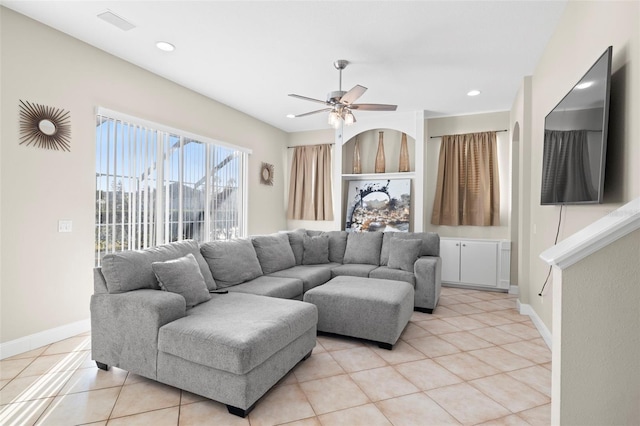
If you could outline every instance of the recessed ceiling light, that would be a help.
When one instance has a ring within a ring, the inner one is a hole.
[[[295,115],[293,114],[287,114],[286,117],[289,118],[295,118]]]
[[[576,85],[576,88],[579,89],[585,89],[590,87],[595,83],[592,81],[588,81]]]
[[[172,44],[164,41],[160,41],[156,43],[156,47],[161,50],[168,52],[174,51],[175,50],[175,46]]]
[[[482,92],[478,90],[472,90],[467,93],[467,96],[476,96],[480,94]]]

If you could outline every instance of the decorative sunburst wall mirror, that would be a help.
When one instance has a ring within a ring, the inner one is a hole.
[[[33,145],[40,148],[70,151],[70,137],[71,133],[70,118],[70,113],[64,110],[20,100],[20,144]]]
[[[261,168],[260,179],[260,183],[265,185],[269,185],[272,186],[273,184],[274,165],[267,163],[263,162]]]

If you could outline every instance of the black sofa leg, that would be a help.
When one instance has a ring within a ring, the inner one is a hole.
[[[312,351],[311,351],[305,355],[302,360],[303,361],[307,360],[310,357],[312,353]]]
[[[226,405],[229,413],[236,416],[243,418],[245,418],[253,408],[256,404],[253,405],[247,409],[243,409],[229,405]]]
[[[109,366],[106,364],[96,361],[96,364],[98,368],[102,370],[107,371],[109,370]]]
[[[382,342],[378,342],[378,346],[383,349],[390,350],[394,349],[393,348],[393,344]]]
[[[429,314],[431,314],[433,313],[433,309],[423,308],[419,307],[415,307],[414,310],[417,311]]]

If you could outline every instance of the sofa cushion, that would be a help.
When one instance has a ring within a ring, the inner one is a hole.
[[[301,299],[303,292],[303,283],[301,279],[279,277],[261,276],[250,281],[227,288],[229,292],[234,292],[246,293],[265,296],[288,299]]]
[[[291,231],[279,231],[288,236],[289,242],[297,265],[302,264],[303,248],[303,238],[307,235],[305,229],[298,229]]]
[[[179,294],[185,298],[187,309],[204,302],[210,300],[211,296],[205,282],[197,262],[193,254],[190,253],[183,257],[162,262],[152,262],[152,269],[158,280],[160,286],[162,290]]]
[[[420,239],[422,242],[420,256],[439,256],[440,250],[440,238],[438,234],[433,232],[412,232],[408,233],[400,232],[396,232],[393,236],[394,238],[407,239]]]
[[[324,264],[329,263],[329,239],[328,235],[320,235],[312,237],[304,235],[303,246],[304,247],[302,263],[303,265]]]
[[[385,267],[388,263],[390,242],[393,238],[404,239],[418,239],[422,241],[420,256],[439,256],[440,246],[440,239],[438,233],[428,232],[384,232],[383,241],[380,257],[380,265]]]
[[[348,235],[344,259],[344,264],[362,264],[379,265],[383,233],[379,232],[369,232],[363,233],[351,232]]]
[[[415,287],[416,283],[416,278],[414,273],[405,271],[398,269],[391,269],[386,266],[381,266],[369,272],[369,278],[386,279],[388,280],[403,281],[408,283]]]
[[[381,248],[380,259],[380,263],[379,261],[380,266],[386,266],[388,263],[390,246],[390,242],[392,238],[396,232],[383,232],[383,240]]]
[[[310,289],[325,283],[331,279],[331,269],[340,265],[333,263],[326,263],[328,264],[308,265],[302,265],[276,272],[269,275],[275,277],[296,278],[303,281],[303,291],[305,292]]]
[[[184,359],[194,363],[240,375],[246,374],[310,329],[315,329],[317,322],[317,310],[315,306],[304,302],[231,292],[227,294],[215,294],[210,301],[201,304],[189,310],[187,316],[160,327],[158,338],[158,350]]]
[[[217,286],[207,263],[200,253],[200,248],[197,242],[193,240],[186,240],[135,251],[125,251],[108,254],[103,257],[101,270],[106,282],[108,293],[121,293],[138,289],[159,289],[159,283],[152,269],[151,263],[180,258],[190,253],[194,255],[209,290],[215,290]]]
[[[244,282],[258,277],[262,275],[262,270],[255,251],[251,242],[247,239],[236,239],[234,240],[223,240],[204,243],[201,247],[201,252],[209,267],[218,286],[224,288]]]
[[[293,252],[290,245],[288,235],[281,233],[257,236],[252,236],[251,240],[261,267],[263,274],[268,274],[295,266],[296,262]]]
[[[392,238],[390,245],[390,249],[388,267],[392,269],[400,269],[409,272],[413,272],[415,262],[418,258],[420,253],[422,241],[417,239],[408,239]]]
[[[348,233],[345,231],[331,231],[323,233],[329,237],[329,261],[342,264],[344,261],[344,256],[346,248],[347,243],[347,239]]]
[[[365,277],[369,277],[369,273],[378,267],[376,265],[364,264],[344,264],[333,268],[331,271],[332,278],[338,276],[348,276]]]

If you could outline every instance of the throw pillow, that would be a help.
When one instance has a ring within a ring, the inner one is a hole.
[[[328,235],[329,239],[329,262],[343,263],[347,243],[347,239],[348,233],[345,231],[330,231],[323,234],[324,235]]]
[[[239,284],[253,279],[263,275],[262,270],[251,241],[244,239],[213,241],[202,244],[201,248],[201,252],[206,261],[219,288],[224,288]]]
[[[383,232],[383,240],[381,248],[380,259],[380,266],[387,266],[388,264],[389,254],[390,242],[394,235],[400,232]]]
[[[393,238],[390,241],[388,267],[392,269],[400,269],[409,272],[414,272],[414,265],[420,254],[422,244],[422,240]]]
[[[297,229],[292,231],[280,231],[288,235],[290,245],[295,257],[296,265],[302,265],[303,245],[303,239],[306,234],[306,229]]]
[[[283,233],[260,236],[253,236],[251,240],[261,267],[262,271],[265,275],[295,266],[296,262],[295,257],[290,244],[288,235]]]
[[[344,260],[344,264],[364,264],[379,265],[380,255],[383,233],[381,232],[366,232],[362,233],[352,232],[348,234]]]
[[[191,240],[186,240],[157,246],[141,250],[134,250],[118,252],[105,255],[102,262],[102,272],[106,281],[109,293],[120,293],[143,288],[159,289],[159,284],[151,266],[152,262],[161,262],[185,256],[189,253],[193,254],[200,267],[201,272],[210,291],[216,289],[216,284],[211,273],[209,266],[201,254],[198,242]]]
[[[304,249],[302,263],[303,265],[322,264],[329,263],[329,235],[319,235],[314,237],[306,236],[304,237],[303,244]]]
[[[151,266],[162,290],[180,294],[185,298],[187,309],[211,299],[211,297],[198,263],[193,254],[190,253],[185,256],[180,258],[161,262],[153,262]]]
[[[419,239],[422,241],[422,245],[420,255],[423,256],[439,256],[439,251],[440,245],[439,234],[432,232],[416,232],[410,233],[396,232],[394,234],[394,238],[415,239]]]

